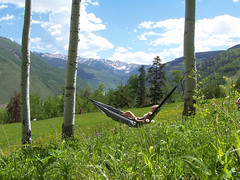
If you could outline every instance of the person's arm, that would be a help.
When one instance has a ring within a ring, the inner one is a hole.
[[[146,119],[149,119],[152,114],[152,112],[148,112],[148,114],[143,118],[145,119],[139,120],[136,118],[135,121],[140,122],[145,122]]]

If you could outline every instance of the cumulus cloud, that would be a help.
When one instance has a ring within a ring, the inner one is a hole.
[[[124,53],[129,51],[125,48],[123,47],[119,47],[114,51],[121,53]]]
[[[13,4],[17,6],[19,8],[23,8],[25,4],[24,2],[26,1],[22,0],[0,0],[0,3],[5,4],[9,4],[7,3],[12,4]]]
[[[163,60],[160,54],[154,53],[149,53],[142,51],[130,52],[126,49],[122,47],[117,47],[119,48],[116,48],[114,53],[112,57],[108,58],[109,59],[116,61],[122,61],[128,63],[132,63],[144,65],[148,65],[150,61],[151,63],[153,59],[153,58],[157,56],[160,56],[162,60]]]
[[[5,16],[0,18],[0,23],[2,21],[6,21],[14,19],[14,15],[10,15],[8,14]]]
[[[196,21],[195,42],[195,46],[196,52],[203,51],[208,51],[214,48],[220,48],[224,46],[230,47],[236,44],[240,43],[240,36],[239,32],[240,24],[240,18],[235,17],[228,15],[220,15],[222,16],[217,16],[211,19],[201,19]],[[149,21],[142,23],[138,26],[139,30],[144,29],[144,32],[140,35],[138,37],[139,40],[144,41],[149,45],[155,47],[161,46],[163,49],[160,53],[163,57],[163,59],[167,59],[172,56],[178,57],[182,56],[183,52],[183,44],[184,22],[184,18],[180,18],[178,19],[170,19],[162,21],[156,22]],[[174,46],[175,48],[171,47]]]
[[[155,38],[149,42],[150,45],[155,46],[162,45],[181,44],[183,39],[184,22],[184,18],[179,18],[181,19],[170,19],[162,21],[156,22],[144,22],[139,25],[139,28],[142,28],[151,29],[151,31],[145,32],[138,37],[139,40],[148,40],[148,38],[146,37],[155,36]]]
[[[41,38],[39,37],[35,37],[37,38],[31,38],[30,42],[31,44],[32,49],[43,50],[45,49],[42,47],[41,47],[40,43],[41,45]]]
[[[143,23],[139,24],[139,28],[152,29],[153,27],[151,26],[155,23],[151,21],[144,21],[146,22],[141,22]]]
[[[233,0],[233,2],[239,2],[239,0]]]
[[[235,17],[228,15],[224,15],[220,16],[217,16],[212,19],[202,19],[196,22],[196,47],[198,51],[200,51],[206,49],[211,49],[211,47],[232,46],[238,43],[240,43],[240,36],[239,32],[240,24],[240,18]]]
[[[71,9],[71,1],[47,0],[43,0],[39,1],[32,1],[32,11],[34,15],[32,21],[32,32],[40,28],[46,33],[41,37],[36,37],[32,38],[31,45],[31,49],[35,50],[48,51],[59,51],[67,53],[69,38],[70,21]],[[113,44],[108,41],[107,39],[93,33],[95,32],[106,29],[106,25],[102,22],[101,18],[97,17],[94,13],[87,13],[87,7],[91,5],[94,6],[99,6],[98,2],[91,0],[82,0],[80,10],[80,36],[79,51],[79,55],[85,57],[98,57],[97,52],[108,50],[113,48]],[[18,8],[24,8],[24,0],[0,0],[0,3],[7,4],[7,3],[14,4]],[[9,19],[14,17],[9,15],[0,19],[2,20],[0,21]],[[41,18],[43,14],[46,18]],[[2,8],[3,8],[7,5],[3,5]]]
[[[0,10],[3,9],[8,8],[8,6],[6,5],[0,5]]]
[[[83,57],[94,58],[100,58],[97,54],[97,52],[102,51],[104,51],[112,49],[114,47],[112,43],[110,43],[107,39],[100,36],[98,36],[92,33],[88,33],[90,34],[80,34],[79,52],[79,56]]]

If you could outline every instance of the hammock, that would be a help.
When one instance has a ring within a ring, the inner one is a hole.
[[[123,116],[122,115],[123,111],[120,110],[105,104],[91,99],[89,100],[92,101],[97,107],[99,109],[107,116],[118,122],[124,123],[131,127],[137,127],[141,124],[140,123],[133,120],[127,117]]]
[[[127,117],[123,116],[122,115],[123,111],[120,110],[105,104],[91,99],[89,100],[92,101],[98,109],[99,109],[107,116],[118,122],[124,123],[131,127],[139,127],[139,126],[144,124],[140,122],[137,122]],[[150,122],[153,119],[162,108],[165,104],[169,98],[175,90],[177,87],[179,83],[170,91],[170,92],[162,101],[159,105],[153,112],[153,113],[149,118]]]

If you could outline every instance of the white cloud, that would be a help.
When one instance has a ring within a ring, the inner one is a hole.
[[[37,38],[31,38],[30,42],[31,48],[33,51],[36,50],[40,51],[38,50],[44,50],[44,48],[40,46],[41,42],[41,38],[39,37],[35,37]]]
[[[197,21],[196,26],[196,50],[200,51],[203,49],[211,49],[211,47],[232,46],[237,44],[240,43],[240,35],[239,31],[240,27],[240,18],[235,17],[228,15],[224,15],[220,16],[217,16],[212,19],[204,19]]]
[[[13,4],[17,6],[19,8],[23,8],[25,4],[24,2],[26,1],[22,0],[0,0],[0,3],[5,4],[9,4],[7,3],[12,4]]]
[[[5,17],[1,17],[0,19],[0,23],[2,21],[6,21],[14,19],[14,15],[9,15],[8,13]]]
[[[233,0],[233,2],[239,2],[239,0]]]
[[[196,52],[204,51],[208,51],[214,48],[220,48],[225,46],[229,47],[240,43],[240,35],[239,31],[240,27],[240,18],[235,17],[228,15],[220,15],[222,16],[217,16],[211,19],[201,19],[196,21],[195,44],[195,48]],[[164,59],[173,60],[169,57],[178,57],[182,56],[183,52],[183,44],[184,22],[184,17],[179,19],[169,19],[164,21],[154,22],[144,22],[139,25],[139,31],[144,27],[144,31],[138,38],[139,40],[143,40],[149,45],[156,47],[160,47],[165,48],[160,53]],[[171,47],[174,46],[175,48]]]
[[[146,32],[142,34],[139,36],[138,37],[139,40],[147,40],[147,36],[161,36],[161,34],[159,33],[157,33],[153,31],[148,31],[150,32]]]
[[[118,47],[115,51],[120,53],[127,52],[129,51],[123,47]]]
[[[111,43],[106,39],[100,36],[98,36],[92,33],[88,33],[90,34],[80,34],[79,52],[79,56],[83,57],[94,58],[100,58],[97,54],[97,52],[102,51],[106,51],[111,49],[114,47],[112,43]]]
[[[150,61],[151,63],[153,59],[153,58],[157,56],[161,56],[160,57],[162,56],[156,53],[147,53],[143,51],[131,52],[127,51],[126,49],[122,47],[118,47],[115,51],[115,52],[112,57],[108,58],[109,59],[116,61],[122,61],[128,63],[132,63],[144,65],[148,65]]]
[[[45,33],[41,38],[35,37],[31,39],[31,48],[36,51],[38,47],[42,51],[48,51],[52,52],[59,51],[63,53],[67,53],[69,38],[70,21],[71,1],[47,0],[43,0],[39,1],[32,1],[32,11],[33,15],[31,32],[38,32],[41,28]],[[91,5],[98,6],[98,2],[91,0],[82,0],[80,10],[80,34],[79,55],[83,57],[98,57],[97,52],[108,50],[113,48],[113,44],[106,39],[98,35],[92,34],[95,32],[106,29],[106,25],[102,22],[101,18],[97,17],[94,13],[87,13],[87,7]],[[14,4],[18,8],[24,8],[25,0],[0,0],[0,3],[7,4],[7,3]],[[14,17],[9,15],[6,17],[1,18],[1,21],[9,19]],[[3,5],[2,8],[3,8],[7,5]]]
[[[153,27],[151,26],[155,23],[151,21],[144,21],[146,22],[142,22],[139,26],[139,28],[141,28],[152,29]]]
[[[8,8],[8,6],[6,5],[0,5],[0,10],[3,9]]]
[[[142,28],[151,29],[151,31],[145,32],[138,37],[140,41],[141,40],[148,40],[147,36],[148,37],[153,36],[157,36],[153,39],[155,40],[150,40],[149,44],[153,46],[164,45],[181,44],[183,41],[184,20],[184,18],[181,18],[179,19],[170,19],[163,21],[155,22],[148,22],[144,23],[144,22],[139,25],[139,28]],[[142,25],[145,24],[145,26]]]
[[[50,34],[54,36],[55,35],[61,35],[62,34],[61,30],[62,26],[61,24],[53,24],[55,25],[51,25],[48,29],[48,30],[50,33]]]

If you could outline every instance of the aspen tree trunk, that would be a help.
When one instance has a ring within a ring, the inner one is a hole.
[[[186,0],[185,3],[185,20],[184,41],[184,69],[186,77],[185,90],[185,100],[183,114],[185,116],[194,115],[195,113],[195,106],[194,108],[195,101],[193,98],[194,89],[196,89],[196,75],[195,77],[196,70],[195,49],[194,41],[195,37],[195,5],[195,0]]]
[[[62,137],[65,138],[74,137],[74,132],[75,110],[75,103],[76,89],[77,67],[77,54],[78,50],[79,34],[79,28],[80,10],[80,6],[81,0],[72,0],[72,10],[71,14],[70,33],[69,43],[68,58],[66,77],[65,84],[64,106],[64,117],[62,127]]]
[[[31,129],[30,112],[29,91],[30,83],[29,79],[30,73],[30,52],[29,48],[30,38],[31,15],[31,0],[25,0],[25,8],[24,23],[22,35],[22,50],[21,48],[22,54],[22,62],[21,83],[21,110],[22,130],[22,144],[31,143]]]

